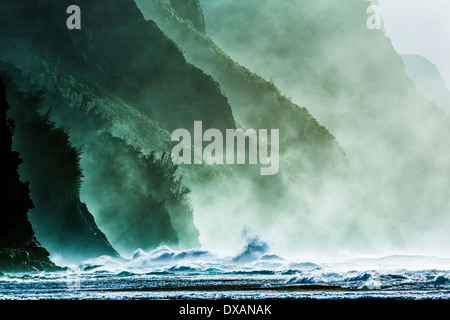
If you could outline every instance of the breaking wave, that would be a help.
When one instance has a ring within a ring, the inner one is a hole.
[[[450,260],[431,257],[413,256],[395,256],[326,262],[290,260],[271,251],[270,245],[258,236],[245,233],[246,242],[239,253],[233,256],[224,256],[201,248],[185,250],[175,250],[165,245],[150,251],[137,249],[129,259],[104,256],[86,261],[79,265],[69,266],[66,272],[47,273],[41,272],[22,274],[6,274],[0,277],[1,288],[10,288],[0,292],[0,298],[9,299],[13,290],[15,298],[31,299],[44,297],[42,293],[36,294],[36,285],[46,288],[49,298],[64,299],[76,298],[91,299],[122,299],[127,298],[140,299],[182,298],[186,299],[205,298],[213,299],[226,298],[238,299],[243,298],[301,298],[338,299],[355,297],[390,298],[398,296],[416,299],[450,297]]]

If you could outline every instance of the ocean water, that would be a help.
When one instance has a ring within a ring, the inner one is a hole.
[[[183,251],[175,251],[167,247],[162,247],[150,252],[137,250],[131,259],[117,259],[104,256],[72,266],[65,272],[37,272],[6,274],[0,277],[0,300],[79,299],[83,300],[174,299],[356,299],[362,298],[423,300],[428,299],[450,300],[450,259],[418,256],[392,256],[367,259],[356,259],[327,263],[319,263],[311,261],[290,261],[273,254],[262,253],[255,248],[235,257],[221,257],[204,250],[195,249]]]

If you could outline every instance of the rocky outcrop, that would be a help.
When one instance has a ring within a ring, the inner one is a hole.
[[[106,237],[99,229],[92,215],[81,201],[79,195],[82,176],[82,171],[79,163],[80,159],[80,150],[72,146],[69,140],[69,133],[67,129],[57,127],[49,118],[49,113],[42,115],[36,110],[42,107],[42,92],[20,92],[11,80],[7,82],[8,102],[12,108],[12,115],[15,120],[14,149],[20,151],[24,161],[20,169],[20,176],[30,182],[30,195],[33,200],[35,208],[30,212],[29,217],[35,231],[36,237],[51,253],[60,255],[67,261],[77,261],[103,255],[118,256],[117,252],[113,249]]]
[[[1,209],[0,220],[0,271],[7,271],[48,270],[54,270],[58,267],[50,261],[48,251],[45,249],[36,241],[33,230],[27,216],[28,211],[34,207],[29,195],[28,183],[21,182],[18,173],[18,168],[22,161],[17,152],[12,151],[12,133],[10,128],[14,126],[13,122],[7,122],[7,113],[9,106],[6,97],[5,88],[3,82],[3,78],[0,77],[0,145],[2,157],[1,171],[2,171],[0,202]]]
[[[0,270],[7,272],[43,271],[56,271],[63,270],[65,269],[55,265],[49,258],[49,253],[46,249],[39,245],[35,239],[32,239],[26,246],[19,248],[0,248]]]

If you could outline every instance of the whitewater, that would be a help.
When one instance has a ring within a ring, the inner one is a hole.
[[[240,254],[235,256],[221,256],[204,249],[176,250],[163,246],[148,252],[139,249],[128,259],[103,256],[75,265],[68,266],[66,271],[50,272],[7,273],[0,275],[0,300],[74,300],[132,300],[208,299],[212,300],[225,299],[335,299],[401,299],[420,300],[427,299],[450,300],[450,259],[422,256],[410,256],[404,255],[351,259],[332,262],[320,262],[296,260],[289,260],[269,252],[265,243],[249,243]]]

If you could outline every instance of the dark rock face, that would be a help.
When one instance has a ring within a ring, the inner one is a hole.
[[[9,272],[32,271],[40,270],[47,271],[54,271],[63,270],[63,268],[58,267],[50,260],[48,251],[44,248],[33,238],[26,247],[24,247],[17,249],[0,249],[0,270]]]
[[[6,120],[6,116],[9,106],[6,100],[6,96],[3,83],[3,79],[1,79],[0,97],[1,109],[0,133],[1,137],[1,146],[3,158],[1,206],[2,204],[2,222],[0,225],[0,241],[5,242],[25,244],[32,236],[33,232],[30,223],[28,222],[27,215],[28,210],[34,207],[29,195],[28,183],[24,183],[19,180],[18,166],[23,162],[18,153],[12,151],[12,136],[10,126]]]
[[[49,260],[49,254],[35,239],[33,230],[27,216],[27,211],[35,206],[30,198],[28,184],[20,181],[18,171],[18,167],[22,162],[22,160],[17,152],[12,152],[12,134],[11,130],[12,122],[8,123],[6,117],[9,106],[6,99],[5,88],[3,84],[3,80],[0,76],[0,147],[3,160],[2,163],[2,172],[0,200],[1,213],[0,216],[1,221],[0,226],[0,270],[4,271],[37,270],[54,270],[58,268]]]

